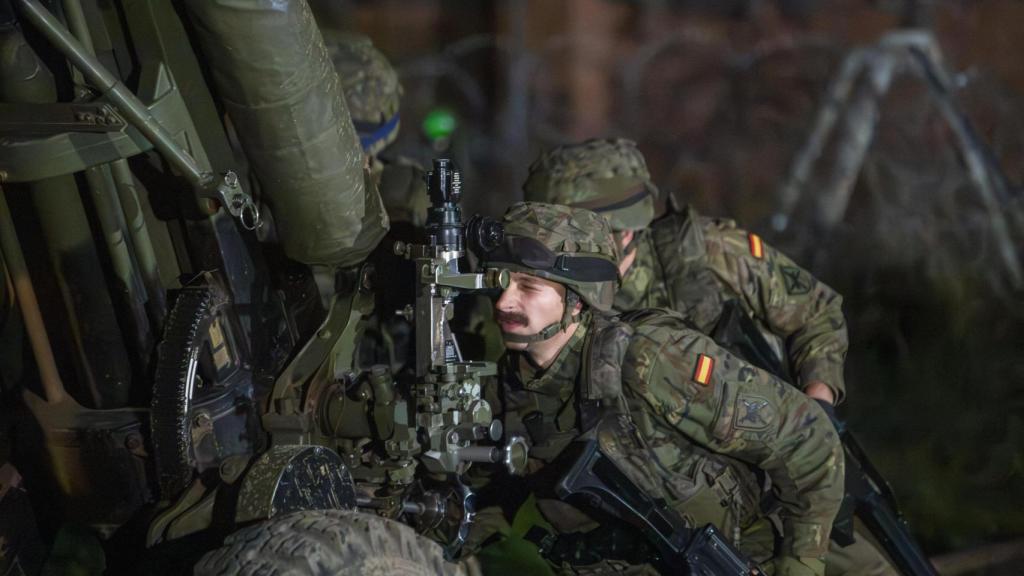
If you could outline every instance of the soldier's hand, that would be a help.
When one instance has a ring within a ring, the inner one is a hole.
[[[831,405],[835,405],[835,396],[830,387],[821,381],[816,380],[809,383],[804,389],[805,394],[810,397],[827,403]]]

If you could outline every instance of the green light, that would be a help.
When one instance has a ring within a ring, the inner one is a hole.
[[[450,137],[457,127],[457,121],[453,111],[447,108],[434,108],[424,117],[421,127],[423,132],[430,140],[434,141]]]

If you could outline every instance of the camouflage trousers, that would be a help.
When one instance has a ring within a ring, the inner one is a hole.
[[[893,566],[886,556],[877,546],[865,527],[859,521],[855,523],[854,542],[845,547],[830,541],[825,563],[825,576],[899,576],[899,572]],[[740,549],[754,560],[760,563],[762,567],[770,576],[773,572],[770,560],[773,553],[776,532],[773,525],[767,522],[758,522],[743,532]]]
[[[826,576],[898,576],[899,573],[867,532],[865,526],[855,521],[854,542],[845,548],[831,542],[828,554],[826,558]]]

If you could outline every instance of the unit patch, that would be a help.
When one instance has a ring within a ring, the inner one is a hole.
[[[706,386],[710,384],[711,379],[713,372],[715,363],[713,358],[704,354],[700,354],[698,358],[693,376],[693,380],[699,384]]]
[[[783,276],[787,292],[792,295],[800,295],[807,294],[812,289],[812,280],[807,272],[797,267],[784,265],[779,268]]]
[[[761,397],[749,395],[740,395],[737,400],[734,425],[738,429],[758,431],[769,427],[774,420],[775,416],[774,406],[767,400]]]

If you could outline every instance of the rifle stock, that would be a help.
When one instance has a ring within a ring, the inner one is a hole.
[[[563,500],[576,497],[609,513],[638,528],[659,553],[659,562],[665,573],[698,576],[763,576],[764,572],[722,536],[714,526],[709,524],[699,530],[688,527],[682,517],[662,500],[651,497],[640,488],[610,459],[602,451],[594,434],[587,434],[575,442],[576,456],[570,469],[558,482],[556,491]]]

